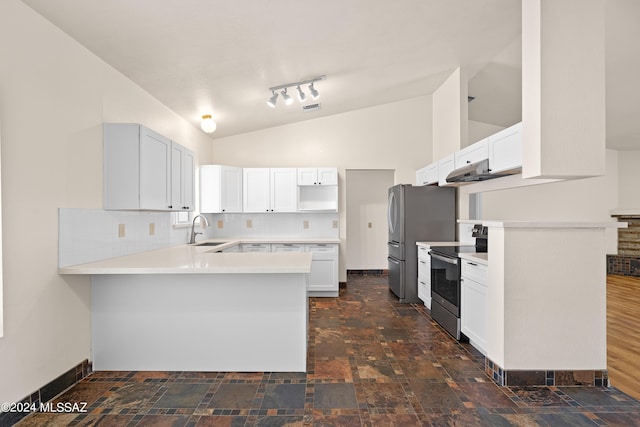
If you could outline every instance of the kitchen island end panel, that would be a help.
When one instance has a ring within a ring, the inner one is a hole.
[[[273,371],[306,372],[308,301],[308,273],[284,273],[280,274],[160,274],[130,275],[92,275],[92,357],[94,370],[153,371],[239,371],[252,372]]]

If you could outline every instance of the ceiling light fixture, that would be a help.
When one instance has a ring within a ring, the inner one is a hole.
[[[284,101],[286,105],[291,105],[293,101],[293,100],[290,95],[287,94],[287,89],[285,88],[281,93],[283,97]]]
[[[314,83],[312,82],[309,86],[308,88],[313,99],[318,99],[319,97],[319,93],[314,87]]]
[[[268,105],[273,108],[274,106],[275,108],[277,100],[278,94],[278,93],[272,90],[272,95],[267,102]]]
[[[302,85],[308,85],[309,92],[314,99],[318,99],[319,95],[318,90],[314,88],[314,83],[318,81],[324,80],[326,76],[324,75],[302,81],[275,86],[268,89],[272,92],[272,96],[268,99],[267,104],[271,107],[275,107],[278,95],[277,91],[281,90],[282,97],[285,101],[286,105],[290,105],[293,101],[292,97],[287,93],[287,89],[294,86],[297,90],[299,102],[303,102],[308,98],[301,88]]]
[[[297,86],[298,98],[300,102],[304,102],[306,98],[306,94],[302,91],[299,85]]]
[[[212,133],[216,130],[217,126],[211,115],[203,115],[202,118],[201,125],[201,129],[206,133]]]

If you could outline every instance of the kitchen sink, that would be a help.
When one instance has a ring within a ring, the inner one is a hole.
[[[198,243],[194,246],[215,246],[222,245],[228,242],[204,242],[202,243]]]

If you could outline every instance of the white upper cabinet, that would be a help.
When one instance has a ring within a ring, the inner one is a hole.
[[[473,144],[468,146],[461,150],[456,152],[454,156],[454,163],[456,169],[464,166],[470,164],[478,162],[483,160],[488,159],[489,155],[488,143],[488,139],[483,139]]]
[[[296,168],[243,168],[243,212],[297,212],[297,189]]]
[[[243,188],[243,168],[220,165],[202,165],[200,168],[200,211],[204,213],[238,213],[243,211],[243,200],[242,196]]]
[[[439,186],[453,185],[451,183],[447,183],[446,178],[449,174],[451,172],[455,169],[454,160],[454,153],[439,160],[438,165],[438,182]]]
[[[274,212],[297,212],[297,169],[293,168],[270,168],[270,209]]]
[[[425,185],[437,183],[439,179],[438,174],[438,161],[431,164],[420,169],[416,171],[416,186],[420,186]]]
[[[493,135],[487,138],[488,142],[489,164],[492,173],[497,173],[522,168],[522,121]]]
[[[172,141],[171,148],[171,201],[170,208],[173,210],[193,211],[195,207],[194,183],[195,169],[195,157],[193,152],[179,144]]]
[[[302,186],[311,185],[338,185],[338,177],[337,168],[331,167],[325,167],[323,168],[298,168],[298,185]]]
[[[172,144],[169,139],[139,124],[110,124],[104,124],[103,132],[104,166],[104,208],[127,210],[131,209],[150,210],[172,210],[171,182],[172,178],[171,165]]]

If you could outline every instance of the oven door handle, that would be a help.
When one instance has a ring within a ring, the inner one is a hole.
[[[458,258],[449,258],[441,256],[436,254],[432,251],[429,252],[430,256],[436,259],[450,264],[457,265],[458,263]]]

